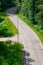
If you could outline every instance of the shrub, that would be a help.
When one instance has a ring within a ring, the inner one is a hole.
[[[41,34],[43,34],[43,30],[39,30]]]
[[[3,43],[7,44],[11,44],[13,42],[10,40],[8,40]]]
[[[0,26],[0,36],[6,36],[4,37],[9,36],[13,35],[13,34],[10,28],[5,22],[5,21],[1,23]]]
[[[40,26],[36,25],[33,26],[37,29],[35,30],[40,30]]]
[[[0,21],[1,23],[4,19],[0,17]]]
[[[0,42],[0,65],[18,65],[19,64],[19,65],[22,65],[22,45],[18,43],[17,42],[15,43],[13,42],[15,44],[9,46],[5,44],[5,42]],[[7,41],[6,41],[7,42]]]
[[[0,13],[0,23],[3,22],[4,19],[3,16],[2,17]]]

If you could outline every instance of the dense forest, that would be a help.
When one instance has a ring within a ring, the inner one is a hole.
[[[16,0],[15,3],[16,1],[16,5],[19,13],[19,10],[22,14],[24,16],[28,19],[30,19],[32,24],[34,24],[37,28],[39,31],[40,29],[43,30],[43,0]]]
[[[0,9],[3,8],[1,9],[14,5],[17,7],[17,12],[21,12],[23,16],[24,16],[28,19],[30,19],[32,24],[33,24],[39,29],[43,30],[43,0],[0,0]]]

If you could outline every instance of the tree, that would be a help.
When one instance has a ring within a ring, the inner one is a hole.
[[[38,21],[38,25],[41,27],[39,28],[43,30],[43,0],[37,0],[38,4],[37,7],[39,11],[38,12],[36,15],[36,20]]]
[[[11,6],[12,2],[12,0],[1,0],[1,8],[4,9],[10,6]]]
[[[22,0],[21,11],[21,12],[23,15],[24,16],[28,17],[29,15],[29,1],[27,0],[23,1],[25,0]]]

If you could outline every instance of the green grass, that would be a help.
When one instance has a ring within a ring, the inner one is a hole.
[[[18,32],[17,28],[16,27],[11,21],[6,14],[6,12],[3,12],[2,14],[6,22],[10,27],[12,32],[15,34],[19,33]]]
[[[25,18],[23,18],[25,17],[21,15],[23,14],[18,13],[17,15],[20,19],[24,20],[22,21],[24,22],[33,29],[40,39],[43,44],[43,33],[42,33],[35,28],[33,24],[29,23],[31,22]]]
[[[18,31],[16,27],[6,15],[5,20],[6,22],[7,20],[7,24],[11,26],[10,27],[13,33],[16,34],[18,33]]]
[[[0,33],[0,37],[4,37],[4,36],[7,36],[8,37],[9,36],[15,35],[18,34],[18,31],[15,25],[11,22],[11,20],[8,18],[8,16],[6,15],[6,11],[3,11],[3,12],[2,11],[0,15],[1,15],[0,17],[3,17],[3,21],[2,22],[0,22],[0,25],[3,24],[2,26],[5,25],[4,27],[6,26],[7,28],[4,29],[8,29],[8,31],[6,31],[6,30],[3,29],[3,30],[1,30],[1,31],[3,34]],[[4,35],[4,32],[6,32]],[[3,31],[3,30],[5,30]],[[4,23],[3,23],[4,22]],[[2,27],[3,28],[3,27]],[[0,28],[1,29],[1,28]],[[8,32],[8,33],[7,32]],[[7,33],[7,34],[6,34]]]
[[[22,45],[20,43],[16,42],[7,41],[5,42],[0,42],[0,65],[22,65]]]

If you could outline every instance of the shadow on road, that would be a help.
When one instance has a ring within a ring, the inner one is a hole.
[[[10,10],[8,9],[7,11],[8,13],[7,12],[8,16],[16,15],[16,8],[12,8]]]
[[[23,51],[23,65],[31,65],[33,64],[31,63],[36,61],[34,60],[28,56],[30,56],[30,53],[24,50]]]
[[[16,8],[11,8],[6,11],[0,12],[0,15],[5,16],[8,16],[4,13],[6,12],[8,15],[9,16],[17,15],[16,14]]]

